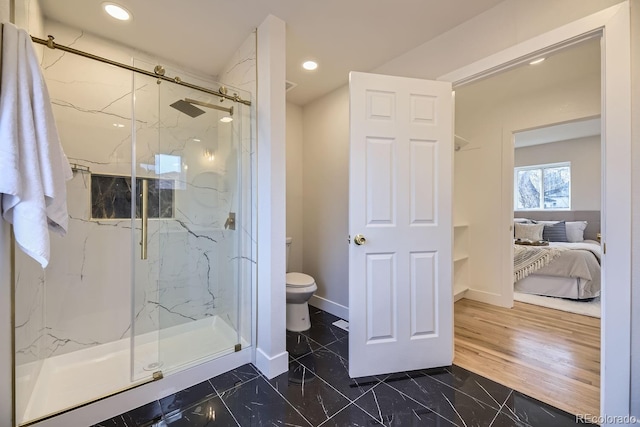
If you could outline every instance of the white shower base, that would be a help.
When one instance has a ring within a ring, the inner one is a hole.
[[[148,381],[154,371],[161,370],[164,375],[234,352],[234,347],[237,342],[237,332],[218,315],[135,337],[134,381],[131,380],[131,339],[124,339],[45,359],[29,399],[18,399],[17,416],[20,424],[66,410]],[[30,382],[28,377],[19,377],[21,367],[17,367],[17,387]],[[248,344],[242,339],[242,347]],[[160,366],[154,368],[154,363],[160,363]]]

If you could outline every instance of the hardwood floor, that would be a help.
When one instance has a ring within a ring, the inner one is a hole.
[[[455,302],[455,364],[573,414],[584,414],[599,415],[600,347],[600,319],[575,314],[519,302],[515,302],[512,310],[465,299]]]

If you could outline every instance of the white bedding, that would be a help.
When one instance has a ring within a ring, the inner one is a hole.
[[[547,265],[537,270],[524,279],[515,282],[515,290],[519,292],[576,299],[584,299],[597,297],[600,293],[601,281],[600,261],[601,257],[601,248],[598,242],[592,241],[585,241],[578,243],[567,243],[551,242],[549,247],[561,247],[569,249],[564,251]]]

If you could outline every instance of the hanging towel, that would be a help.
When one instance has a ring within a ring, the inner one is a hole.
[[[4,219],[12,224],[17,244],[23,251],[41,264],[44,269],[50,260],[49,228],[62,236],[66,233],[68,222],[65,181],[72,177],[72,171],[61,146],[54,120],[49,96],[29,34],[9,23],[3,23],[2,78],[0,82],[0,192],[2,196],[1,212]]]

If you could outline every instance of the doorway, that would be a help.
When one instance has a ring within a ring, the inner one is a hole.
[[[468,283],[468,298],[511,308],[514,299],[512,237],[507,243],[498,237],[505,224],[503,212],[510,212],[509,227],[514,215],[524,222],[514,225],[517,231],[535,229],[542,236],[543,224],[533,224],[536,220],[561,221],[572,226],[589,219],[594,240],[599,232],[601,203],[600,190],[600,139],[598,126],[587,139],[576,139],[586,135],[576,124],[580,119],[599,117],[601,108],[600,37],[593,37],[571,46],[533,58],[517,67],[456,88],[455,134],[469,143],[457,147],[454,157],[454,216],[458,224],[465,227],[466,238],[454,240],[458,254],[465,252],[467,259],[454,262],[458,283]],[[568,411],[585,408],[582,412],[598,413],[598,377],[593,375],[594,363],[587,363],[582,381],[589,384],[590,406],[581,406],[580,397],[567,392],[555,398],[553,391],[541,396],[534,385],[502,373],[512,368],[533,372],[540,363],[539,380],[547,382],[547,387],[571,390],[583,384],[575,381],[576,372],[541,368],[551,360],[579,360],[579,354],[587,350],[580,346],[564,345],[572,324],[554,328],[562,319],[562,315],[516,303],[517,316],[487,305],[484,312],[473,305],[459,304],[455,318],[466,328],[455,328],[464,338],[463,347],[471,341],[466,329],[475,327],[465,321],[470,312],[476,312],[477,331],[499,318],[508,332],[502,339],[521,341],[495,350],[509,356],[483,361],[483,366],[467,363],[483,371],[478,372],[527,394],[533,395]],[[593,263],[598,275],[593,281],[579,280],[577,285],[593,291],[585,295],[573,295],[575,279],[537,274],[517,282],[518,296],[536,294],[584,300],[599,297],[600,261],[595,254],[579,251],[580,256]],[[534,186],[530,194],[540,196],[537,201],[534,196],[527,211],[514,193],[514,166],[537,168],[522,170],[535,178],[542,178],[543,164],[549,164],[548,172],[565,172],[568,181],[557,185],[568,193],[561,201],[542,200],[545,193]],[[589,348],[600,347],[597,322],[575,316],[575,334],[587,323],[589,328],[582,332],[590,337]],[[515,156],[514,134],[528,137],[528,147],[519,148]],[[534,321],[537,315],[557,319],[546,325]],[[546,345],[537,328],[545,328],[549,339]],[[583,171],[585,163],[598,165]],[[571,122],[573,126],[550,126]],[[534,296],[524,301],[536,304]],[[566,262],[567,256],[554,262]],[[538,351],[531,352],[537,341]],[[510,278],[505,285],[505,271]]]

